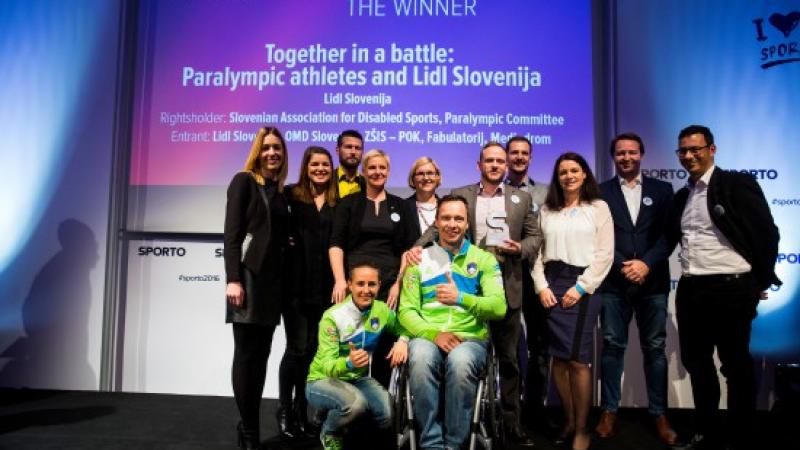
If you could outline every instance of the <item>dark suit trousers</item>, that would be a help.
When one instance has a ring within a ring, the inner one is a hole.
[[[737,278],[729,275],[721,275],[682,277],[678,284],[676,300],[677,318],[682,363],[690,375],[697,417],[698,432],[711,433],[715,432],[720,394],[720,388],[713,356],[716,347],[721,364],[720,370],[727,380],[728,410],[730,421],[727,434],[734,439],[748,439],[754,418],[756,402],[756,387],[753,360],[749,350],[752,321],[755,317],[759,294],[751,274],[746,274]]]
[[[518,356],[519,342],[521,331],[521,308],[508,308],[506,315],[502,320],[490,322],[492,340],[499,362],[499,369],[501,400],[505,427],[513,429],[519,427],[520,395],[520,373]]]

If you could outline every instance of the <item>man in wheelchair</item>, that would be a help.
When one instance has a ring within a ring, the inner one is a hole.
[[[393,366],[404,363],[407,358],[407,341],[394,313],[383,301],[374,300],[380,285],[378,269],[367,264],[351,268],[348,286],[351,294],[341,303],[333,306],[324,313],[319,325],[318,348],[310,368],[307,380],[306,394],[309,405],[325,418],[322,427],[321,439],[324,449],[342,449],[344,428],[364,414],[369,414],[378,427],[390,433],[392,425],[392,411],[388,392],[374,379],[369,374],[370,358],[382,332],[387,331],[400,336],[387,356]]]
[[[420,435],[420,447],[427,449],[460,448],[468,437],[479,377],[487,358],[489,333],[487,321],[502,319],[507,311],[501,271],[493,255],[471,244],[465,237],[468,221],[468,208],[466,200],[461,196],[448,195],[439,200],[435,222],[438,235],[432,246],[423,249],[421,263],[406,268],[398,315],[400,323],[412,338],[409,344],[409,384],[413,398],[413,406]],[[444,405],[440,406],[440,394],[444,390]]]

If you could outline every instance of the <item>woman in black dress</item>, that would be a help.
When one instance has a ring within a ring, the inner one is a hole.
[[[275,127],[262,127],[256,134],[243,170],[234,176],[228,188],[224,230],[224,258],[226,274],[226,296],[227,302],[226,321],[233,324],[234,350],[232,369],[232,382],[234,395],[241,418],[238,428],[238,447],[248,449],[260,448],[259,425],[259,411],[266,374],[266,368],[274,331],[279,322],[283,297],[283,281],[286,276],[286,254],[288,245],[289,215],[288,203],[283,193],[287,170],[287,149],[281,133]]]
[[[389,175],[389,157],[381,150],[371,150],[365,154],[362,163],[362,171],[366,180],[366,190],[350,195],[341,200],[336,211],[330,243],[329,255],[335,284],[332,293],[332,298],[335,303],[343,301],[346,296],[346,280],[345,275],[353,266],[365,263],[377,266],[380,270],[381,285],[377,299],[385,300],[391,308],[395,308],[399,293],[399,281],[397,277],[401,263],[401,254],[414,243],[413,230],[414,222],[409,209],[403,199],[386,192],[385,185]]]
[[[291,208],[291,234],[294,245],[290,249],[292,272],[292,288],[290,301],[285,305],[283,314],[287,345],[280,367],[279,380],[280,408],[278,414],[278,423],[281,434],[287,437],[313,434],[307,419],[305,389],[309,366],[316,352],[318,324],[326,308],[330,306],[330,296],[333,286],[333,279],[328,256],[329,239],[337,197],[337,187],[333,175],[332,157],[328,150],[313,145],[306,149],[302,159],[298,183],[287,189]]]

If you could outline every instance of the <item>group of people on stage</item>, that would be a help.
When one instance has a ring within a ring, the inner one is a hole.
[[[688,185],[673,195],[671,184],[641,175],[644,141],[634,133],[619,134],[609,144],[617,175],[599,185],[583,156],[569,151],[556,158],[549,186],[532,180],[528,174],[533,148],[524,136],[484,144],[477,155],[478,182],[440,196],[436,191],[443,178],[438,164],[427,156],[413,162],[407,181],[415,193],[405,200],[386,191],[391,157],[378,148],[364,153],[364,138],[354,129],[341,133],[336,142],[337,168],[329,151],[313,145],[304,151],[297,184],[286,186],[288,150],[280,131],[272,126],[258,130],[242,172],[236,174],[228,187],[224,237],[227,321],[233,323],[234,347],[232,385],[241,420],[238,426],[239,448],[260,448],[259,410],[274,329],[283,317],[287,346],[280,365],[278,429],[287,438],[320,434],[324,449],[342,448],[347,427],[366,416],[381,431],[393,426],[387,383],[391,367],[407,362],[420,448],[460,448],[466,443],[477,384],[491,344],[497,357],[505,438],[511,446],[534,446],[522,423],[533,429],[549,420],[543,407],[550,379],[556,387],[565,416],[555,440],[579,450],[589,449],[594,325],[599,314],[603,333],[601,364],[601,416],[594,433],[602,439],[614,436],[629,321],[636,316],[643,356],[649,406],[657,436],[668,446],[679,439],[667,419],[667,362],[665,351],[669,274],[668,257],[679,243],[681,271],[676,300],[682,362],[690,375],[697,416],[695,433],[686,443],[689,448],[749,447],[756,394],[753,362],[749,350],[751,322],[768,286],[781,284],[774,271],[779,235],[761,189],[750,175],[716,168],[714,136],[706,126],[692,125],[680,131],[676,155],[691,177]],[[728,386],[729,427],[717,424],[720,389],[713,355],[716,348]],[[519,349],[521,338],[527,343],[528,367],[521,371]]]

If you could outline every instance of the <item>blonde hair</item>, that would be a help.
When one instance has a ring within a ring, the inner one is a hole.
[[[409,172],[408,179],[408,184],[410,188],[415,189],[414,180],[416,171],[422,166],[426,164],[431,164],[435,169],[437,176],[436,184],[435,188],[438,188],[441,183],[441,172],[440,168],[436,162],[431,158],[427,156],[423,156],[414,161]]]
[[[389,157],[383,150],[377,149],[372,149],[365,153],[362,159],[362,172],[365,172],[368,163],[370,159],[377,157],[381,157],[385,160],[387,164],[387,168],[391,169],[390,168],[390,161]]]
[[[288,172],[288,150],[284,139],[277,127],[266,126],[259,129],[254,138],[247,158],[244,166],[243,171],[250,173],[258,184],[263,185],[266,183],[262,173],[261,160],[260,155],[264,140],[267,135],[272,135],[278,138],[281,144],[283,151],[283,156],[280,168],[277,175],[278,192],[282,192]]]

